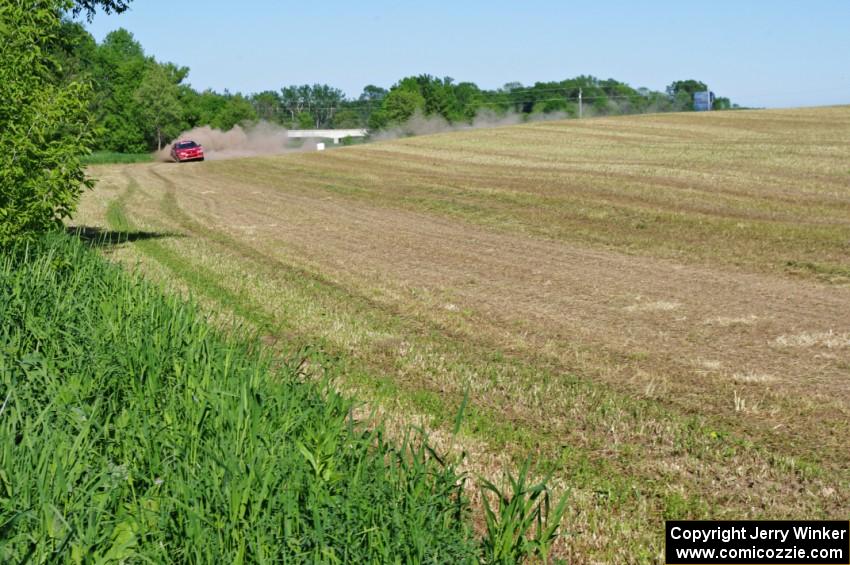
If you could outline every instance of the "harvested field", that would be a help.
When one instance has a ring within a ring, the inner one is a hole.
[[[85,198],[77,224],[127,232],[132,241],[109,252],[179,290],[193,292],[224,320],[233,317],[255,326],[272,345],[287,349],[303,344],[316,344],[349,364],[342,384],[398,423],[426,423],[445,449],[457,409],[468,389],[471,399],[460,437],[470,471],[492,477],[530,455],[573,494],[560,553],[572,561],[659,560],[664,518],[847,518],[850,491],[850,107],[812,109],[639,116],[545,123],[420,137],[316,153],[178,165],[163,163],[95,167],[98,187]]]

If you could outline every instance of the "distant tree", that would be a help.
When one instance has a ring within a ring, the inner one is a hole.
[[[329,127],[333,122],[334,114],[345,105],[345,97],[342,91],[326,84],[309,85],[291,86],[281,89],[281,106],[289,115],[289,122],[300,127],[301,116],[306,112],[313,116],[313,124],[308,127],[323,128]]]
[[[160,66],[167,76],[170,82],[177,85],[183,82],[189,76],[189,68],[178,66],[173,63],[158,63],[152,59],[148,59],[151,63]]]
[[[332,123],[330,125],[334,128],[340,128],[345,129],[362,127],[363,123],[361,116],[355,109],[344,108],[336,113],[333,117]]]
[[[216,114],[209,123],[214,127],[226,131],[231,129],[235,126],[243,123],[256,121],[257,117],[257,113],[250,101],[240,94],[233,95],[226,92],[224,96],[224,102]]]
[[[387,96],[389,90],[370,84],[363,88],[363,90],[358,99],[347,104],[356,111],[359,117],[359,126],[365,126],[369,124],[373,121],[373,115],[380,110],[383,99]],[[377,121],[383,122],[384,118],[379,115]]]
[[[281,95],[274,91],[265,91],[252,95],[249,99],[253,105],[257,115],[258,119],[273,122],[280,122],[282,107]]]
[[[391,91],[384,100],[382,107],[387,122],[392,123],[401,123],[407,121],[418,111],[424,110],[426,101],[424,97],[417,90],[403,89],[396,89]]]
[[[390,121],[386,111],[382,106],[369,113],[366,123],[368,128],[373,131],[377,131],[385,128],[389,125]]]
[[[420,110],[425,116],[439,115],[451,122],[465,121],[471,118],[467,111],[469,107],[459,98],[459,94],[469,100],[476,98],[477,104],[477,87],[472,83],[464,83],[456,85],[451,77],[438,78],[427,74],[403,78],[391,88],[389,94],[383,99],[382,110],[388,120],[392,122],[404,121],[412,115],[411,108]]]
[[[362,92],[358,99],[359,101],[373,104],[382,102],[381,101],[385,98],[388,93],[387,89],[370,84],[364,87]]]
[[[133,34],[124,28],[120,28],[108,33],[101,44],[101,48],[112,57],[128,60],[135,60],[140,58],[144,58],[144,51],[142,46],[135,38]]]
[[[225,96],[208,89],[200,93],[194,94],[187,94],[184,98],[185,115],[192,126],[206,125],[210,125],[217,121],[217,117],[223,110],[227,102]]]
[[[316,84],[310,87],[308,108],[315,118],[315,128],[322,128],[330,127],[335,113],[339,110],[345,97],[341,90],[330,86],[326,84]]]
[[[685,91],[680,91],[671,98],[671,109],[674,111],[688,111],[693,110],[693,95]]]
[[[3,20],[0,26],[0,246],[8,246],[57,226],[74,211],[82,190],[91,185],[80,162],[80,156],[88,151],[92,142],[88,109],[90,89],[87,84],[74,81],[57,84],[55,64],[51,52],[60,33],[59,13],[70,8],[71,3],[60,0],[42,0],[35,8],[30,1],[14,0],[1,6]]]
[[[182,109],[179,99],[179,91],[174,76],[169,76],[168,68],[152,62],[147,70],[141,83],[134,93],[134,98],[140,109],[140,116],[142,120],[142,130],[149,132],[155,142],[157,150],[161,150],[164,143],[180,133],[180,121],[182,114]]]
[[[714,101],[713,108],[716,110],[724,110],[731,109],[732,105],[730,99],[727,97],[716,97]]]
[[[692,79],[686,80],[676,81],[667,86],[666,91],[671,98],[673,102],[674,109],[680,111],[693,110],[694,93],[707,91],[708,87],[705,83]]]
[[[684,91],[692,97],[695,92],[703,92],[708,90],[708,86],[704,83],[693,79],[676,81],[667,86],[666,91],[668,95],[675,96]]]
[[[499,91],[488,93],[488,100],[499,103],[502,108],[520,112],[530,113],[535,102],[536,95],[528,88],[518,82],[511,82],[505,84]]]
[[[296,117],[295,125],[296,125],[298,129],[312,129],[314,125],[314,117],[310,112],[306,111],[301,111]]]
[[[425,100],[425,115],[432,115],[437,114],[442,116],[451,123],[462,119],[453,84],[454,80],[450,77],[445,77],[441,79],[427,75],[420,75],[415,79],[419,87],[419,91]]]
[[[484,101],[484,97],[479,87],[475,84],[471,82],[462,82],[454,86],[454,97],[456,101],[455,110],[456,115],[454,117],[458,120],[469,121],[473,120]]]
[[[293,85],[281,89],[281,104],[283,108],[289,115],[289,121],[294,124],[297,120],[297,116],[306,110],[310,102],[310,89],[309,85],[304,85],[300,86]]]
[[[102,43],[96,49],[90,72],[95,91],[93,109],[99,128],[99,144],[101,148],[113,151],[134,153],[146,151],[149,146],[144,130],[141,126],[140,107],[134,95],[141,84],[150,63],[146,57],[141,46],[127,30],[119,29],[108,34]]]

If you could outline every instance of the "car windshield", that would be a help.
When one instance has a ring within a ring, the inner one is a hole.
[[[180,149],[188,149],[197,147],[197,144],[193,141],[187,141],[185,142],[180,142],[177,144],[177,148]]]

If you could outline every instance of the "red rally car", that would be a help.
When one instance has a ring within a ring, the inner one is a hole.
[[[190,140],[180,140],[175,143],[172,146],[170,154],[173,159],[178,162],[197,161],[204,161],[204,154],[203,147],[195,142]]]

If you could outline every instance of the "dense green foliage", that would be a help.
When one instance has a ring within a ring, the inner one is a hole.
[[[689,80],[676,81],[670,84],[666,90],[667,94],[680,105],[689,105],[693,103],[694,95],[697,92],[704,92],[708,90],[708,86],[703,82],[691,79]],[[719,97],[714,100],[713,105],[714,109],[728,109],[732,107],[731,101],[727,98],[723,97]]]
[[[61,85],[73,80],[92,84],[94,96],[89,109],[97,124],[97,149],[114,152],[139,153],[160,148],[183,131],[199,125],[209,125],[222,129],[229,129],[240,122],[257,120],[257,113],[252,104],[242,95],[220,94],[209,91],[197,92],[185,83],[190,69],[169,63],[161,63],[146,55],[142,47],[129,31],[122,29],[109,33],[99,45],[80,23],[66,19],[62,24],[61,39],[54,46],[53,57],[65,63],[54,72],[54,81]]]
[[[36,5],[22,0],[12,0],[0,4],[0,247],[5,247],[17,240],[27,239],[56,225],[73,212],[82,190],[88,185],[79,157],[86,152],[91,142],[87,104],[90,91],[86,84],[70,79],[58,83],[51,77],[64,71],[59,62],[48,55],[62,38],[58,10],[70,8],[70,4],[60,0],[47,0]]]
[[[351,420],[352,404],[329,388],[298,377],[303,366],[333,366],[317,353],[300,355],[294,363],[275,368],[247,345],[215,334],[192,305],[161,294],[156,288],[130,276],[70,238],[56,236],[26,254],[0,258],[0,504],[0,562],[102,562],[106,560],[140,562],[474,562],[478,551],[465,520],[466,508],[458,475],[435,461],[420,441],[409,442],[395,450],[382,439],[381,430],[368,430]]]

